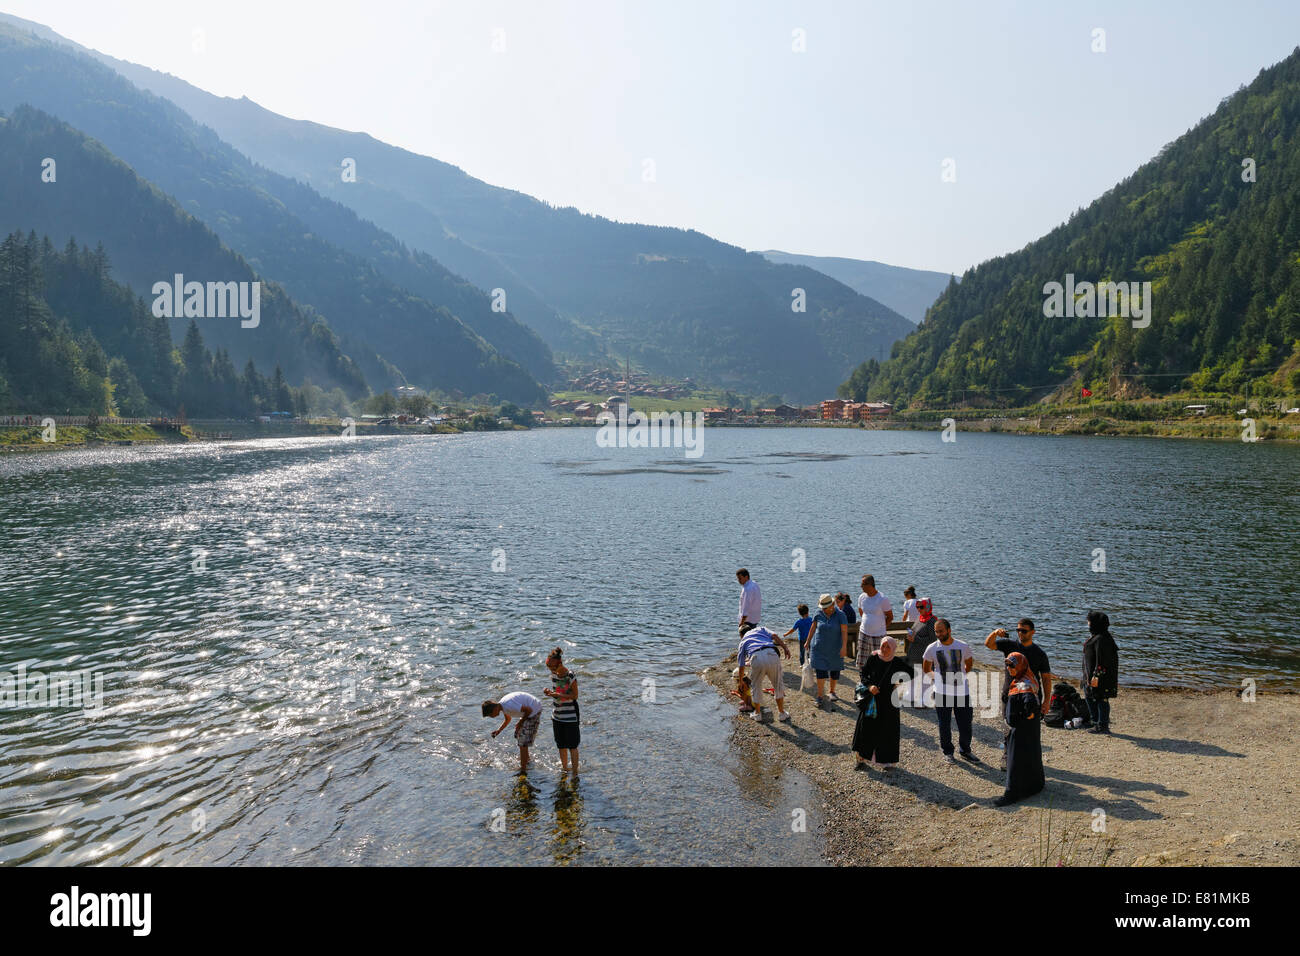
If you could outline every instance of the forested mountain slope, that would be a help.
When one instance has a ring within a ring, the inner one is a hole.
[[[1160,151],[1158,156],[1055,230],[1017,252],[985,262],[948,287],[919,328],[893,349],[893,358],[876,369],[865,363],[848,383],[850,394],[944,406],[967,401],[1011,404],[1050,394],[1058,385],[1087,386],[1098,396],[1134,396],[1178,390],[1262,394],[1300,386],[1300,139],[1300,49],[1221,102],[1214,113]],[[1151,283],[1151,324],[1135,329],[1133,317],[1077,315],[1086,298],[1079,298],[1074,316],[1044,316],[1045,286],[1071,281]],[[1105,148],[1101,141],[1076,144],[1077,148]]]

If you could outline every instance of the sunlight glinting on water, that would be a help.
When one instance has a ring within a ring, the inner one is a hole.
[[[1258,591],[1294,603],[1296,449],[1204,445],[1197,460],[1178,443],[967,436],[951,447],[924,433],[709,430],[706,457],[693,461],[594,446],[590,430],[416,439],[314,439],[66,452],[2,459],[0,671],[89,669],[104,678],[97,706],[6,709],[0,734],[0,861],[44,863],[503,862],[729,862],[727,828],[763,826],[780,833],[802,781],[735,754],[728,745],[734,710],[698,677],[734,647],[735,566],[748,565],[764,589],[764,620],[788,628],[796,602],[844,589],[870,568],[892,596],[915,583],[970,641],[1031,610],[1058,671],[1074,672],[1082,613],[1095,603],[1108,607],[1133,682],[1225,685],[1244,675],[1293,683],[1300,669],[1292,639],[1251,612]],[[546,686],[544,654],[557,643],[582,682],[583,778],[562,782],[545,722],[527,786],[516,783],[513,739],[491,740],[477,704],[485,697]],[[779,840],[775,859],[815,861],[813,841]],[[1251,501],[1251,526],[1224,527],[1223,501]],[[1270,456],[1268,496],[1252,495],[1262,471],[1242,455]],[[1111,554],[1106,575],[1087,570],[1093,546]],[[793,547],[807,549],[808,572],[792,572]],[[1218,604],[1198,601],[1210,573]],[[506,834],[489,828],[494,810],[505,812]],[[505,573],[491,571],[495,549],[506,557]]]

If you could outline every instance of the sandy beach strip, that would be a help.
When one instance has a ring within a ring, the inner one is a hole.
[[[948,763],[939,747],[937,722],[932,709],[902,710],[901,761],[895,770],[857,769],[850,745],[857,713],[852,698],[858,672],[846,668],[837,690],[840,700],[830,712],[818,710],[813,696],[800,691],[797,653],[783,665],[789,723],[759,723],[737,714],[732,743],[774,778],[788,767],[802,772],[820,788],[823,855],[833,865],[1183,865],[1300,865],[1300,733],[1300,694],[1261,690],[1247,703],[1232,689],[1211,692],[1122,688],[1112,704],[1111,736],[1043,727],[1044,792],[1011,807],[997,809],[990,804],[1004,790],[999,764],[1004,726],[999,717],[975,713],[972,749],[984,764]],[[725,695],[733,688],[734,655],[701,675]],[[773,719],[776,713],[771,694],[762,694]]]

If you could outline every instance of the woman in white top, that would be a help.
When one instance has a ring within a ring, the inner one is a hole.
[[[905,602],[904,600],[902,622],[914,623],[918,618],[916,591],[913,586],[908,586],[904,592]]]

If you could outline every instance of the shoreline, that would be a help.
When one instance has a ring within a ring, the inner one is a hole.
[[[1233,691],[1122,688],[1113,703],[1111,736],[1043,727],[1043,756],[1047,785],[1042,793],[1007,808],[994,808],[990,801],[1003,792],[1003,775],[998,769],[1003,727],[999,716],[974,715],[972,748],[983,764],[947,763],[939,749],[936,719],[931,709],[902,710],[900,763],[895,770],[857,769],[850,747],[857,711],[852,701],[857,669],[845,669],[832,712],[817,711],[813,697],[801,691],[796,644],[794,655],[782,664],[789,723],[759,723],[737,713],[732,741],[750,759],[774,776],[791,767],[815,783],[820,793],[822,858],[835,866],[1018,865],[1211,866],[1300,864],[1300,825],[1292,811],[1300,785],[1300,739],[1293,731],[1300,717],[1300,694],[1260,690],[1254,702],[1245,702]],[[700,675],[725,697],[731,690],[735,653]],[[774,718],[772,696],[762,695]],[[977,659],[975,672],[991,670]]]
[[[1006,434],[1028,436],[1125,437],[1228,442],[1242,442],[1240,425],[1232,422],[1201,421],[1201,433],[1188,433],[1185,423],[1169,424],[1166,431],[1157,430],[1166,423],[1112,420],[1096,425],[1095,420],[1079,421],[1048,420],[1046,424],[995,419],[957,420],[956,431]],[[202,444],[270,440],[299,437],[326,437],[339,435],[338,426],[312,423],[273,426],[274,432],[242,423],[220,426],[228,435],[140,433],[121,436],[105,435],[63,437],[54,442],[0,442],[0,454],[39,452],[79,448],[175,444]],[[703,427],[744,429],[823,428],[868,431],[943,431],[942,420],[910,421],[896,419],[864,423],[830,421],[768,422],[710,422]],[[600,427],[598,423],[585,421],[565,424],[553,423],[529,428],[477,430],[444,426],[390,426],[382,428],[357,423],[357,435],[417,435],[478,434],[498,432]],[[1300,444],[1300,423],[1280,423],[1269,428],[1267,437],[1261,433],[1254,444]],[[65,434],[85,429],[72,427],[60,430]],[[39,428],[28,428],[38,434]]]
[[[84,426],[59,426],[57,440],[50,442],[39,441],[40,428],[35,426],[0,426],[0,453],[19,453],[120,446],[195,445],[276,440],[305,437],[336,437],[340,435],[340,426],[323,423],[296,423],[276,424],[236,422],[210,424],[205,422],[197,426],[186,425],[177,431],[164,431],[148,426],[102,426],[93,432]],[[433,432],[426,426],[375,426],[358,422],[355,433],[361,436],[403,434],[430,435],[439,434],[466,434],[454,428]],[[5,441],[5,430],[27,432],[30,441]]]
[[[1114,419],[1066,419],[1054,416],[1041,416],[1024,422],[996,418],[954,419],[957,431],[1037,436],[1126,437],[1241,442],[1242,427],[1234,421],[1213,420],[1194,422],[1155,422]],[[868,431],[942,431],[944,418],[921,420],[890,419],[863,423],[830,421],[770,422],[755,423],[725,422],[708,423],[706,427],[749,428],[828,428]],[[1265,437],[1262,422],[1256,443],[1300,444],[1300,422],[1269,423],[1269,434]]]

